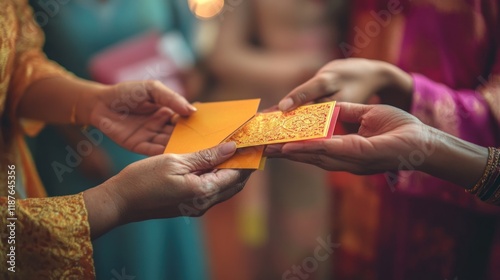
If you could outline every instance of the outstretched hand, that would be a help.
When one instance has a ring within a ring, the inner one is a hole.
[[[128,166],[118,174],[101,185],[86,191],[84,196],[86,200],[93,239],[119,225],[142,220],[183,216],[200,216],[214,205],[226,200],[241,191],[253,170],[216,169],[217,165],[229,159],[236,152],[236,146],[234,142],[222,144],[210,149],[188,154],[167,154],[151,157],[134,163]]]
[[[389,104],[403,109],[407,109],[411,100],[413,83],[410,75],[393,65],[379,61],[356,58],[334,60],[327,64],[311,79],[293,90],[279,102],[279,109],[283,111],[289,111],[310,102],[322,102],[334,100],[342,102],[349,102],[366,104],[373,96],[378,95],[381,99],[382,103]]]
[[[143,81],[139,82],[133,82],[121,83],[108,88],[105,94],[101,95],[96,105],[92,110],[90,118],[91,124],[98,128],[114,141],[124,147],[133,152],[148,155],[157,155],[163,152],[173,130],[172,118],[176,115],[186,116],[192,114],[196,110],[186,99],[169,89],[158,81]]]
[[[346,171],[357,174],[373,174],[397,169],[400,162],[400,156],[407,158],[410,153],[417,149],[425,149],[431,136],[429,129],[413,116],[399,109],[385,105],[365,105],[346,103],[337,103],[340,108],[339,121],[360,125],[357,134],[335,136],[330,139],[299,142],[282,145],[269,146],[265,153],[271,157],[281,157],[318,166],[324,169],[332,171]]]

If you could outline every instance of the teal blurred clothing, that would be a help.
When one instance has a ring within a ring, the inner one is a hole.
[[[189,10],[186,0],[145,0],[141,1],[125,0],[66,0],[67,4],[58,4],[56,9],[41,3],[59,2],[55,0],[31,0],[32,5],[35,9],[35,18],[42,26],[46,34],[46,43],[45,50],[48,56],[62,64],[70,71],[83,78],[89,78],[88,67],[88,61],[91,56],[109,46],[125,39],[153,29],[163,32],[175,29],[181,32],[190,45],[192,45],[192,31],[195,21]],[[44,15],[49,18],[45,21]],[[175,15],[172,10],[176,11]]]
[[[49,58],[55,60],[70,71],[83,78],[90,78],[87,68],[90,57],[105,48],[120,41],[153,29],[164,32],[175,29],[181,31],[189,43],[194,20],[187,6],[187,1],[151,0],[110,0],[106,1],[88,0],[71,0],[67,1],[45,0],[31,0],[35,13],[35,18],[44,29],[46,36],[45,50]],[[138,279],[208,279],[208,274],[200,223],[194,219],[177,218],[165,220],[155,220],[125,225],[103,236],[94,242],[94,255],[97,278],[102,279]],[[34,140],[29,141],[41,177],[50,195],[61,195],[80,192],[99,183],[85,178],[79,171],[68,166],[67,161],[69,146],[52,127],[48,127]],[[105,136],[97,146],[107,152],[113,164],[113,174],[117,173],[127,165],[145,157],[124,150]],[[72,171],[57,175],[53,167],[54,162],[67,167]]]

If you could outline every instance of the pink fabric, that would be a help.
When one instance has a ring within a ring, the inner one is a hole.
[[[488,87],[488,79],[500,75],[500,9],[498,1],[484,0],[468,0],[456,2],[465,2],[464,7],[455,12],[444,12],[431,5],[412,5],[405,13],[406,20],[405,33],[401,48],[401,54],[396,64],[405,71],[422,74],[413,74],[415,89],[411,112],[427,123],[469,141],[485,146],[500,146],[500,136],[499,132],[500,120],[493,118],[491,104],[487,104],[478,88],[482,86]],[[495,88],[495,94],[500,94],[500,88]],[[435,104],[451,106],[449,108],[443,108]]]
[[[411,113],[427,124],[471,142],[484,146],[500,146],[500,123],[498,98],[485,100],[485,92],[498,97],[500,90],[498,79],[500,75],[500,1],[485,0],[441,1],[429,4],[424,0],[413,0],[411,4],[406,3],[404,11],[405,25],[400,54],[395,64],[404,70],[413,73],[414,90]],[[387,211],[406,209],[398,214],[402,224],[397,224],[397,232],[407,232],[399,237],[401,241],[395,248],[396,269],[392,277],[400,279],[409,279],[418,272],[427,271],[417,277],[429,277],[438,275],[452,277],[455,272],[459,279],[471,271],[476,270],[478,274],[471,273],[482,278],[489,274],[492,280],[498,273],[498,245],[500,241],[498,222],[499,209],[482,203],[454,185],[419,172],[400,172],[398,195],[386,197]],[[414,224],[418,221],[418,215],[421,219],[427,234],[439,229],[448,234],[448,239],[443,239],[439,243],[451,242],[450,253],[439,256],[440,252],[414,262],[414,266],[408,265],[413,256],[406,252],[412,252],[417,255],[424,250],[427,238],[412,240],[411,236],[415,234]],[[481,239],[488,244],[489,231],[497,231],[490,244],[484,250],[466,253],[468,248],[485,245],[478,243]],[[488,259],[488,251],[491,247],[489,269],[480,268]],[[431,259],[442,261],[442,265],[432,266]],[[429,199],[437,199],[435,204],[429,203]],[[473,262],[481,259],[475,269]],[[484,219],[484,224],[473,224]],[[420,198],[415,201],[410,197]]]
[[[385,60],[412,74],[414,85],[411,113],[427,124],[471,142],[484,146],[500,146],[500,4],[498,0],[451,0],[445,1],[423,0],[355,0],[353,10],[350,45],[354,51],[353,56]],[[464,206],[472,206],[474,199],[461,188],[418,172],[402,172],[397,190],[429,197],[437,197]],[[490,98],[485,99],[485,93],[489,93]]]
[[[414,92],[411,113],[427,124],[471,142],[484,146],[498,146],[500,141],[498,131],[499,123],[494,119],[489,107],[490,105],[486,102],[481,93],[476,90],[470,89],[454,90],[443,84],[435,82],[424,76],[419,74],[412,74],[414,82]]]
[[[353,50],[353,56],[389,61],[412,75],[415,86],[410,112],[427,124],[469,141],[485,146],[500,146],[500,0],[353,0],[353,15],[351,20],[349,50]],[[354,184],[357,180],[344,181],[341,174],[332,174],[331,180],[338,192],[349,192],[351,188],[375,188],[380,199],[380,209],[370,209],[381,213],[375,232],[356,232],[360,235],[377,235],[378,241],[374,259],[376,263],[373,279],[496,279],[500,273],[500,208],[484,204],[457,186],[418,172],[404,171],[396,175],[368,176],[359,180],[364,186]],[[401,11],[390,15],[387,26],[387,12],[390,7],[401,7]],[[343,219],[350,218],[349,213],[343,213]],[[366,31],[368,26],[372,28],[360,36],[360,31]],[[385,17],[377,19],[377,14]],[[378,21],[380,29],[375,28]]]
[[[500,96],[500,88],[490,81],[500,75],[500,8],[498,1],[486,0],[464,0],[442,6],[435,4],[425,4],[426,1],[412,1],[416,4],[406,4],[404,12],[406,21],[400,55],[396,63],[401,69],[413,73],[414,90],[411,113],[427,124],[471,142],[484,146],[500,146],[500,120],[496,118],[493,110],[498,110],[499,104],[489,104],[482,95],[487,89]],[[450,184],[418,172],[402,172],[400,189],[412,193],[438,197],[445,200],[454,201],[464,206],[471,205],[471,198],[460,189]]]

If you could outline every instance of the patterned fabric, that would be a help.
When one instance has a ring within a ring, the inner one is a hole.
[[[87,214],[83,199],[83,194],[73,196],[44,198],[37,198],[18,200],[16,213],[17,219],[15,242],[16,250],[15,273],[5,270],[8,269],[6,255],[9,247],[6,236],[3,236],[0,245],[0,250],[5,253],[0,254],[1,269],[0,278],[5,279],[90,279],[95,278],[92,257],[92,246],[90,240],[90,231],[87,221]],[[7,211],[0,211],[0,217],[1,221],[7,221]],[[6,210],[7,199],[0,196],[0,204]]]
[[[59,66],[47,60],[41,49],[44,41],[43,34],[34,21],[32,11],[25,1],[0,0],[2,8],[0,12],[0,114],[1,125],[0,136],[0,150],[2,154],[0,169],[0,185],[5,183],[5,169],[7,164],[17,163],[17,168],[22,168],[24,178],[20,178],[28,196],[33,197],[42,197],[46,195],[41,184],[22,136],[23,131],[30,136],[34,135],[42,128],[43,124],[32,120],[18,120],[16,116],[16,108],[26,89],[33,83],[39,80],[60,75],[69,75]],[[2,188],[0,195],[4,193]]]
[[[0,199],[0,219],[7,222],[7,165],[16,165],[16,216],[16,273],[8,272],[4,253],[1,257],[0,279],[83,279],[94,278],[90,232],[86,210],[82,195],[52,198],[39,198],[45,196],[45,192],[41,184],[24,140],[24,134],[35,135],[44,124],[30,120],[17,120],[16,109],[26,89],[35,82],[47,78],[69,74],[56,64],[47,60],[41,49],[44,39],[41,31],[34,21],[32,11],[25,0],[0,0],[0,73]],[[8,227],[2,227],[0,250],[4,252],[13,245],[7,243]],[[21,200],[26,196],[33,198]]]

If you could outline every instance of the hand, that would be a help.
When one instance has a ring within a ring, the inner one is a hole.
[[[181,96],[175,93],[157,81],[144,81],[142,82],[134,82],[122,83],[106,88],[104,94],[100,94],[90,116],[90,122],[117,143],[133,152],[149,155],[161,154],[164,150],[173,129],[172,118],[175,114],[186,116],[197,110]]]
[[[177,155],[173,154],[160,155],[136,162],[130,165],[117,175],[101,185],[85,192],[84,196],[89,213],[89,220],[91,224],[92,236],[96,237],[108,230],[121,224],[150,219],[183,216],[200,216],[212,206],[228,199],[240,191],[243,187],[251,172],[247,170],[215,169],[217,165],[229,159],[236,152],[236,145],[232,142],[223,144],[213,148],[190,154]]]
[[[378,95],[383,103],[389,104],[404,109],[408,109],[411,101],[412,89],[413,85],[411,76],[397,67],[385,62],[355,58],[334,60],[325,66],[310,80],[296,88],[280,101],[279,106],[280,110],[285,111],[289,111],[297,107],[313,101],[322,102],[332,100],[366,104],[374,95]]]
[[[393,107],[385,105],[364,105],[345,103],[338,103],[341,108],[339,120],[360,125],[358,133],[340,136],[335,136],[331,139],[313,141],[290,143],[283,145],[271,145],[266,150],[266,155],[273,157],[282,157],[301,162],[308,163],[333,171],[346,171],[357,174],[371,174],[394,170],[418,170],[467,188],[474,186],[484,172],[488,156],[488,149],[465,141],[431,127],[425,125],[412,115]]]
[[[400,155],[407,160],[410,153],[416,149],[429,150],[428,146],[431,136],[430,129],[413,116],[403,111],[393,107],[384,105],[362,105],[346,103],[337,103],[340,108],[339,121],[358,124],[360,126],[357,134],[353,134],[341,136],[335,136],[330,139],[291,143],[279,146],[270,146],[266,151],[267,155],[273,157],[282,157],[301,162],[312,164],[331,171],[346,171],[357,174],[373,174],[398,169],[401,162]]]

